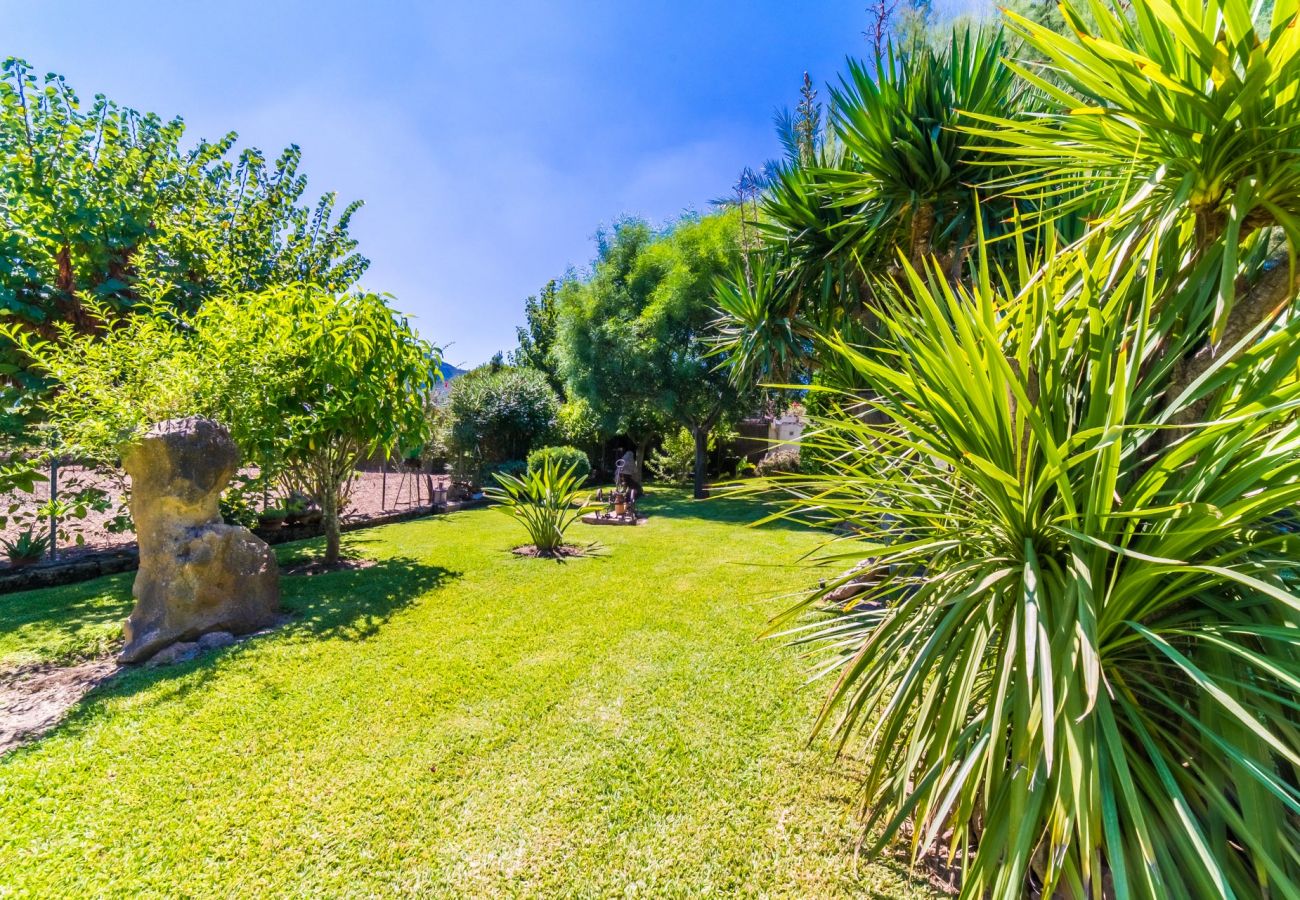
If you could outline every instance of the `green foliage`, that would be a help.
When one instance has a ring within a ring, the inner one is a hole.
[[[498,504],[497,508],[518,520],[524,528],[539,555],[554,555],[564,544],[564,535],[569,526],[584,514],[597,507],[575,503],[586,478],[579,475],[577,463],[563,467],[560,459],[553,456],[542,460],[540,467],[528,469],[521,477],[502,473],[494,476],[498,486],[486,488],[485,494]]]
[[[59,385],[59,389],[46,392],[40,405],[48,427],[57,438],[61,452],[107,465],[115,465],[124,447],[158,421],[199,412],[204,384],[210,375],[191,338],[179,320],[157,307],[113,325],[108,306],[91,300],[87,305],[85,322],[91,330],[81,331],[70,320],[55,323],[53,337],[46,341],[14,321],[0,321],[0,339],[10,339],[38,371]]]
[[[335,196],[329,193],[313,204],[302,204],[307,179],[299,172],[300,150],[292,145],[271,162],[257,149],[245,149],[233,160],[236,134],[184,147],[184,122],[121,107],[99,94],[87,107],[62,77],[51,73],[40,80],[24,61],[9,58],[0,72],[0,226],[0,313],[47,339],[60,322],[80,332],[96,329],[105,309],[111,322],[147,302],[190,313],[212,296],[310,280],[336,293],[348,289],[368,266],[349,234],[350,219],[360,204],[352,203],[335,216]],[[0,375],[10,375],[9,396],[38,385],[10,343],[0,340]],[[89,308],[87,298],[102,308]]]
[[[50,537],[48,533],[35,534],[33,527],[29,527],[16,538],[11,540],[0,538],[0,546],[4,551],[11,563],[28,563],[38,561],[48,553],[50,548]]]
[[[48,481],[47,476],[42,472],[39,460],[34,457],[13,457],[0,464],[0,496],[12,493],[33,493],[36,483]]]
[[[724,313],[719,343],[739,381],[768,380],[794,384],[808,371],[832,362],[815,353],[818,333],[842,330],[854,339],[869,343],[885,296],[877,297],[876,283],[897,276],[900,255],[919,267],[933,253],[950,279],[966,272],[978,209],[982,209],[985,230],[1012,219],[1013,205],[1002,197],[1010,167],[995,137],[961,131],[959,126],[991,116],[1017,118],[1038,103],[1031,91],[1002,61],[1005,49],[1000,32],[958,28],[942,46],[916,42],[903,53],[891,48],[872,63],[849,62],[848,73],[832,93],[831,137],[808,154],[793,154],[777,170],[762,199],[759,223],[765,246],[719,281],[716,301]]]
[[[460,376],[451,382],[444,410],[444,441],[454,455],[463,456],[480,471],[508,460],[523,460],[534,448],[544,445],[554,430],[560,405],[544,374],[534,369],[504,366],[497,369],[485,366]]]
[[[717,424],[742,413],[753,400],[751,389],[738,386],[710,355],[715,280],[739,262],[738,240],[739,214],[734,211],[697,219],[684,219],[666,234],[656,235],[643,221],[624,220],[599,239],[599,255],[590,280],[566,282],[561,291],[561,319],[555,354],[570,396],[586,401],[604,434],[627,434],[643,450],[655,436],[682,426],[706,434]]]
[[[1201,6],[1140,2],[1131,8],[1101,4],[1062,4],[1061,11],[1071,26],[1087,33],[1086,10],[1095,21],[1096,41],[1067,38],[1029,20],[1011,16],[1011,28],[1048,60],[1050,82],[1029,65],[1016,68],[1048,97],[1048,112],[1008,129],[1000,118],[968,132],[978,140],[996,142],[1014,163],[1014,195],[1053,197],[1050,215],[1082,210],[1129,234],[1168,233],[1198,248],[1199,278],[1214,278],[1218,289],[1204,299],[1208,308],[1193,307],[1187,327],[1196,330],[1209,317],[1211,341],[1221,341],[1231,314],[1242,262],[1266,250],[1273,234],[1280,231],[1291,248],[1300,247],[1300,100],[1293,86],[1300,78],[1300,55],[1296,46],[1295,2],[1273,3],[1271,19],[1256,27],[1253,7],[1244,0],[1213,0]]]
[[[834,547],[829,560],[857,568],[829,580],[793,612],[830,613],[793,631],[828,654],[822,671],[837,676],[817,725],[864,750],[863,828],[877,848],[907,833],[918,856],[942,841],[963,863],[962,896],[1177,897],[1300,895],[1300,741],[1300,598],[1295,592],[1294,508],[1300,496],[1300,326],[1296,317],[1300,137],[1296,2],[1256,7],[1244,0],[1188,4],[1116,1],[1062,4],[1068,35],[1012,17],[1027,57],[1003,93],[1027,104],[966,105],[952,135],[961,153],[977,151],[988,171],[963,183],[1015,203],[1014,216],[994,202],[974,207],[977,258],[957,269],[936,232],[918,255],[916,225],[860,236],[840,227],[838,253],[898,267],[868,285],[873,301],[864,317],[851,290],[825,289],[830,253],[776,255],[775,288],[733,304],[783,347],[792,331],[813,347],[823,399],[802,442],[820,470],[787,477],[792,514],[848,524],[855,535]],[[887,79],[847,100],[839,136],[869,167],[882,189],[863,193],[848,176],[797,196],[777,184],[768,208],[795,247],[804,239],[793,214],[872,216],[927,186],[900,162],[913,156],[893,128]],[[908,96],[907,79],[930,77],[907,62],[898,96]],[[956,197],[943,213],[964,229]],[[828,596],[851,585],[859,592],[846,603]]]
[[[176,416],[206,414],[226,425],[247,459],[260,465],[264,476],[277,475],[291,488],[317,499],[324,513],[332,558],[338,549],[338,520],[356,464],[364,456],[422,444],[425,425],[424,404],[437,373],[438,353],[417,337],[405,319],[397,318],[383,295],[363,293],[336,295],[309,285],[213,298],[195,316],[137,315],[95,334],[77,332],[69,323],[60,324],[56,341],[44,341],[13,325],[0,332],[16,341],[26,356],[61,385],[44,400],[44,410],[63,451],[113,464],[123,448],[152,424]],[[93,306],[96,316],[106,316],[101,306]]]
[[[511,353],[510,364],[524,368],[530,368],[544,373],[553,390],[559,395],[563,396],[563,384],[557,370],[553,352],[557,334],[559,318],[559,282],[552,278],[537,295],[528,297],[525,303],[525,326],[516,328],[518,347]]]
[[[653,453],[648,461],[648,466],[655,476],[670,483],[683,485],[689,482],[695,463],[695,441],[689,430],[683,428],[668,435],[657,450]]]
[[[550,446],[535,450],[527,456],[527,469],[531,472],[541,470],[549,461],[553,461],[561,469],[573,469],[580,483],[585,483],[591,472],[591,465],[586,452],[572,446]]]
[[[198,345],[205,364],[206,403],[242,445],[253,449],[257,459],[280,464],[279,475],[287,486],[318,501],[326,524],[327,562],[336,561],[339,549],[338,519],[348,495],[352,473],[362,457],[422,446],[426,429],[425,401],[438,374],[438,352],[416,336],[406,319],[395,315],[385,296],[369,293],[335,295],[308,285],[219,298],[207,303],[195,318]]]
[[[869,556],[873,586],[808,638],[824,640],[844,679],[834,687],[819,724],[832,722],[841,739],[862,733],[871,750],[863,801],[867,829],[883,825],[882,842],[913,820],[919,853],[947,830],[956,849],[978,841],[980,849],[962,875],[969,896],[1020,896],[1029,877],[1073,892],[1106,876],[1138,897],[1292,893],[1300,870],[1289,850],[1298,840],[1294,703],[1300,695],[1300,600],[1288,588],[1296,541],[1282,520],[1298,497],[1300,445],[1297,323],[1291,322],[1220,372],[1213,414],[1152,459],[1150,439],[1164,384],[1129,347],[1155,331],[1160,312],[1148,302],[1165,277],[1155,264],[1114,277],[1107,245],[1091,244],[1051,258],[1041,276],[1027,270],[1006,294],[982,282],[972,291],[927,286],[918,278],[894,300],[905,313],[887,320],[893,344],[907,352],[886,363],[840,343],[834,346],[880,393],[863,414],[818,423],[811,439],[833,463],[830,474],[791,481],[799,509],[852,520],[866,540],[838,558]]]
[[[588,403],[580,397],[563,403],[558,411],[556,425],[556,437],[565,444],[588,449],[595,449],[602,439],[598,419]]]

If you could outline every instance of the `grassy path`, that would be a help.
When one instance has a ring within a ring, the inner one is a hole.
[[[803,747],[817,691],[798,691],[805,669],[787,649],[753,638],[775,606],[766,597],[797,586],[808,577],[782,564],[815,544],[816,537],[794,529],[740,529],[730,508],[662,498],[650,525],[635,529],[576,527],[576,538],[603,542],[603,556],[564,563],[517,559],[507,552],[521,537],[507,518],[488,509],[357,533],[350,544],[381,563],[367,570],[285,579],[285,602],[295,619],[283,630],[183,666],[131,673],[87,698],[64,725],[37,743],[0,758],[0,896],[255,895],[683,896],[722,895],[927,897],[895,864],[853,865],[846,800],[854,783],[822,750]],[[129,581],[121,579],[0,599],[0,664],[103,645],[106,626],[127,611]]]

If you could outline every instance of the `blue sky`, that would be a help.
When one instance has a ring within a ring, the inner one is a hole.
[[[662,222],[726,193],[741,169],[778,154],[770,119],[776,106],[793,105],[804,69],[821,83],[836,76],[846,55],[864,55],[865,0],[754,2],[383,3],[379,2],[109,2],[0,0],[1,54],[25,57],[38,71],[60,71],[85,99],[100,91],[124,105],[185,118],[191,139],[238,131],[242,142],[273,153],[292,141],[302,147],[310,194],[336,190],[341,201],[366,200],[353,228],[372,264],[363,284],[393,294],[427,339],[446,346],[450,362],[473,365],[512,347],[524,297],[567,269],[589,264],[595,228],[627,213]],[[949,7],[979,6],[983,0],[949,0]]]

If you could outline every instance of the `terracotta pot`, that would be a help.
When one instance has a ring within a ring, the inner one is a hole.
[[[620,517],[626,514],[627,507],[625,502],[616,502],[614,508],[615,515]]]

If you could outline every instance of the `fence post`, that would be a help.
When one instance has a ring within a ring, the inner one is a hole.
[[[50,533],[50,545],[49,556],[52,561],[57,558],[58,548],[58,518],[56,510],[56,504],[58,488],[58,463],[57,456],[52,455],[50,459],[50,475],[49,479],[50,489],[50,513],[49,517]]]

